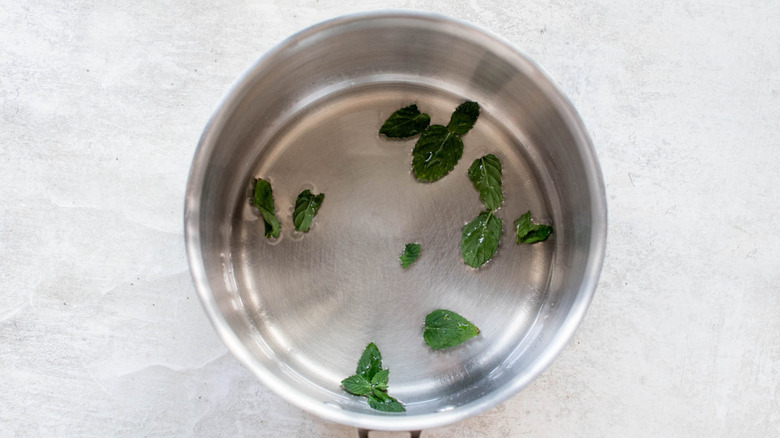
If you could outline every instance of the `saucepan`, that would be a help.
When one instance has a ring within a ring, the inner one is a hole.
[[[301,31],[272,49],[245,73],[225,96],[204,131],[193,160],[186,191],[184,218],[187,252],[194,283],[208,317],[226,346],[263,384],[294,405],[327,420],[366,430],[414,431],[446,425],[480,413],[511,397],[537,377],[566,345],[582,319],[594,293],[603,260],[607,228],[605,193],[595,151],[577,111],[540,68],[505,41],[471,25],[438,15],[404,12],[375,12],[337,18]],[[462,135],[463,155],[447,175],[434,182],[417,180],[411,165],[417,138],[391,139],[378,131],[394,111],[413,104],[435,124],[446,126],[453,111],[467,100],[479,104],[479,117],[471,130]],[[493,214],[503,222],[497,252],[478,269],[465,265],[460,248],[463,227],[485,208],[467,173],[471,163],[489,153],[500,159],[503,203]],[[405,413],[374,411],[363,398],[346,392],[340,382],[354,373],[362,352],[372,341],[382,353],[383,366],[390,371],[387,393],[404,404]],[[425,316],[438,308],[461,314],[480,329],[479,335],[455,347],[435,351],[424,342]],[[256,180],[268,181],[272,192],[272,210],[279,223],[279,235],[267,237],[264,218],[252,200]],[[534,221],[553,226],[549,239],[533,244],[517,243],[514,221],[529,210]],[[298,193],[326,194],[307,232],[297,231],[293,217]],[[420,243],[420,258],[404,270],[398,261],[406,243]]]

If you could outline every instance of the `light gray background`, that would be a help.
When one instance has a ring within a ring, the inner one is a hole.
[[[541,377],[512,399],[486,413],[451,426],[425,432],[426,437],[686,437],[691,436],[772,437],[780,434],[780,95],[780,1],[574,1],[364,1],[348,7],[337,1],[34,1],[0,0],[0,436],[146,436],[353,437],[352,428],[326,423],[288,404],[263,386],[229,355],[214,333],[201,308],[189,276],[182,233],[183,194],[190,161],[204,124],[233,81],[268,49],[299,29],[343,13],[391,7],[435,11],[468,21],[504,37],[540,64],[574,102],[590,131],[602,165],[608,197],[610,228],[604,272],[589,312],[570,345]]]

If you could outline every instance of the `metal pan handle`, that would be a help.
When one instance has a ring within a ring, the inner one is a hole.
[[[358,429],[358,438],[369,438],[369,434],[370,430],[362,429]],[[409,431],[410,438],[420,438],[421,434],[421,431]]]

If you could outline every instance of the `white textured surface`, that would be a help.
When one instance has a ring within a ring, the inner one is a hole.
[[[450,427],[425,432],[426,437],[627,437],[772,437],[780,435],[780,31],[780,3],[773,1],[481,1],[364,1],[354,8],[335,1],[66,1],[0,0],[0,377],[0,436],[292,436],[353,437],[351,428],[326,423],[291,406],[261,385],[227,353],[204,316],[188,274],[182,234],[183,193],[190,160],[202,129],[227,87],[260,55],[293,32],[341,13],[389,7],[436,11],[471,22],[505,37],[544,67],[574,102],[591,132],[603,169],[611,214],[607,256],[598,292],[576,337],[556,362],[527,389],[493,410]]]

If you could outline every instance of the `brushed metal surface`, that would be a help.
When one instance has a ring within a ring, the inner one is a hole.
[[[600,172],[588,137],[574,110],[539,69],[505,43],[470,26],[436,16],[402,13],[380,13],[347,17],[327,22],[291,37],[258,62],[223,101],[203,135],[192,165],[185,204],[185,232],[191,268],[201,300],[218,333],[233,353],[269,387],[294,404],[327,419],[369,429],[416,430],[447,424],[488,409],[516,392],[538,375],[566,345],[592,298],[602,261],[606,232],[606,208]],[[473,130],[464,136],[464,156],[451,173],[435,183],[418,183],[410,173],[411,153],[415,140],[389,140],[377,134],[382,123],[393,111],[412,102],[431,115],[433,123],[446,124],[453,109],[465,99],[479,102],[483,111]],[[502,160],[505,201],[498,214],[505,226],[498,254],[480,270],[467,267],[459,256],[460,228],[483,208],[465,172],[473,159],[491,152]],[[352,373],[363,348],[372,340],[380,349],[390,373],[390,394],[405,402],[408,412],[402,415],[373,412],[362,399],[346,394],[338,383]],[[438,307],[457,311],[482,329],[479,337],[453,349],[433,353],[422,341],[424,315]],[[273,186],[276,211],[282,225],[281,237],[270,241],[264,237],[262,220],[249,203],[252,179],[267,178]],[[554,237],[541,245],[515,245],[512,233],[514,219],[530,209],[535,217],[555,225]],[[309,234],[294,232],[291,217],[296,195],[306,188],[327,194]],[[422,243],[421,259],[405,271],[397,260],[406,242]]]

